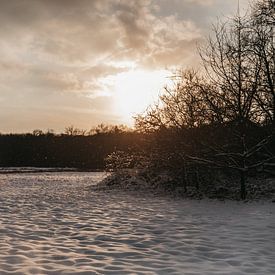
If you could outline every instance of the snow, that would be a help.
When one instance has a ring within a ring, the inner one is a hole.
[[[89,186],[95,185],[107,175],[103,173],[73,172],[36,173],[0,174],[0,274],[148,274],[232,274],[275,274],[275,204],[263,201],[246,203],[229,201],[224,202],[204,200],[200,201],[186,200],[174,200],[170,198],[153,196],[147,193],[134,195],[126,192],[95,192]]]
[[[0,167],[0,173],[33,173],[38,172],[36,173],[45,172],[55,172],[72,171],[77,171],[77,169],[73,168],[62,168],[56,167],[52,168],[48,167]]]

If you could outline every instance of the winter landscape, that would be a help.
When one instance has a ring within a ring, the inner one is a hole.
[[[275,275],[275,0],[23,0],[0,0],[0,258],[0,275],[103,275],[107,274],[182,275]]]
[[[0,257],[0,266],[1,274],[115,274],[193,274],[231,274],[275,274],[275,204],[262,201],[248,203],[229,201],[216,201],[176,200],[165,197],[159,198],[149,194],[137,195],[115,192],[108,193],[91,191],[91,186],[96,184],[105,177],[105,173],[54,172],[53,173],[0,174],[0,233],[1,250]]]

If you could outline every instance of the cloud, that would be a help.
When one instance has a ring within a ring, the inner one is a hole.
[[[109,59],[113,61],[117,59],[136,59],[150,57],[156,48],[171,49],[171,43],[177,48],[179,41],[192,39],[192,33],[197,38],[198,31],[195,22],[179,19],[175,16],[164,16],[160,18],[154,14],[155,6],[152,1],[147,0],[135,1],[85,1],[54,1],[38,0],[20,1],[12,0],[1,4],[0,15],[3,25],[7,27],[2,30],[2,34],[12,44],[20,45],[20,54],[26,56],[31,54],[30,58],[52,60],[56,62],[73,63],[71,62],[95,63],[101,60]],[[169,46],[164,36],[171,38]]]
[[[5,105],[5,110],[0,108],[0,125],[8,116],[11,122],[17,108],[22,118],[29,118],[32,113],[35,117],[37,110],[44,110],[47,103],[47,112],[52,109],[58,118],[57,109],[67,110],[66,117],[73,119],[74,115],[73,110],[79,110],[81,105],[85,110],[92,106],[92,110],[97,109],[93,120],[90,115],[86,122],[99,119],[98,110],[111,109],[110,97],[113,93],[112,88],[106,79],[115,75],[132,69],[132,63],[138,69],[159,70],[176,66],[189,66],[198,62],[196,51],[197,44],[201,42],[212,19],[222,13],[228,14],[235,8],[231,0],[91,0],[9,0],[0,2],[0,36],[0,71],[1,105]],[[110,112],[109,118],[111,121],[114,114]],[[44,111],[45,119],[49,116]],[[43,115],[39,115],[41,122]]]
[[[215,0],[186,0],[187,3],[200,5],[203,6],[210,6],[214,4]]]

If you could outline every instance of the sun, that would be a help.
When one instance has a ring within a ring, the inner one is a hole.
[[[113,102],[115,110],[122,122],[129,125],[133,125],[133,116],[142,112],[145,111],[148,106],[153,103],[157,100],[164,85],[168,82],[169,78],[169,72],[165,70],[150,71],[133,69],[129,71],[121,73],[116,76],[114,80],[114,102]]]

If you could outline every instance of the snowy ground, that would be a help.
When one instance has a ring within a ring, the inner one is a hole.
[[[11,173],[33,173],[50,172],[56,172],[73,171],[77,171],[77,169],[73,168],[52,168],[34,167],[0,167],[0,173],[4,174]]]
[[[105,176],[101,173],[60,172],[56,173],[0,174],[0,274],[119,274],[197,274],[275,274],[275,203],[252,203],[178,200],[177,201],[166,198],[157,198],[149,195],[139,196],[91,191],[88,185],[95,184]]]

